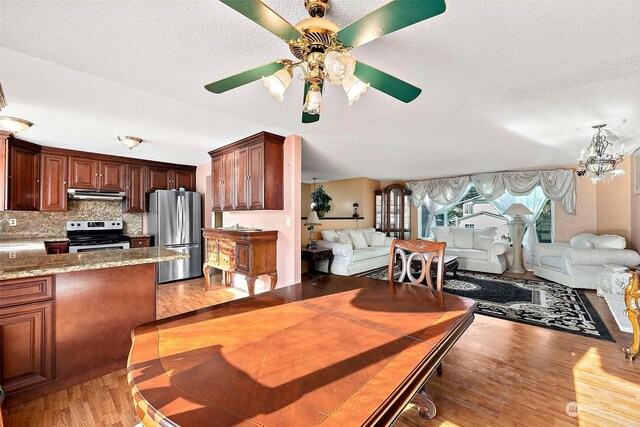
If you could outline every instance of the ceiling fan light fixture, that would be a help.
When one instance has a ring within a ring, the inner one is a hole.
[[[118,140],[123,144],[130,149],[132,149],[136,147],[142,143],[143,139],[137,137],[131,136],[117,136]]]
[[[292,79],[292,72],[284,68],[271,75],[267,77],[263,76],[262,79],[263,84],[270,94],[280,101],[283,101],[284,97],[284,93],[290,84]]]
[[[354,72],[356,63],[355,57],[352,53],[347,51],[343,52],[334,51],[330,51],[325,54],[324,61],[325,69],[329,81],[335,84],[341,84],[346,79],[352,76]]]
[[[369,83],[365,83],[358,79],[355,75],[351,75],[342,82],[342,86],[349,100],[348,105],[352,105],[352,104],[360,99],[361,95],[366,92],[370,85]]]
[[[6,116],[0,116],[0,127],[4,129],[13,133],[17,133],[25,130],[30,128],[34,124],[27,120],[19,118]]]
[[[321,113],[323,108],[322,101],[322,95],[320,89],[317,85],[312,85],[309,89],[305,101],[303,108],[303,112],[312,115],[316,115]]]

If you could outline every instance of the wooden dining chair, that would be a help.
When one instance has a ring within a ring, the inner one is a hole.
[[[431,272],[434,261],[437,257],[436,291],[442,291],[445,271],[444,266],[444,254],[446,242],[434,242],[426,240],[403,240],[395,239],[391,244],[388,272],[388,276],[390,281],[404,282],[406,278],[411,284],[421,284],[425,278],[429,287],[434,289]],[[421,272],[419,277],[415,277],[412,272],[411,265],[414,260],[420,260],[421,266]],[[399,262],[400,272],[399,278],[396,279],[394,274],[397,263]]]

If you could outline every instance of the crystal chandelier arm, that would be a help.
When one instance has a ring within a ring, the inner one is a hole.
[[[297,39],[301,36],[300,31],[266,5],[259,0],[219,0],[223,3],[255,22],[277,36],[286,41]]]
[[[416,99],[421,94],[421,89],[375,68],[358,61],[355,69],[354,74],[358,79],[374,88],[383,92],[403,102],[408,103]]]
[[[356,47],[406,27],[440,14],[444,12],[446,8],[445,2],[441,0],[395,0],[377,9],[360,19],[350,24],[338,32],[338,39],[346,46]]]

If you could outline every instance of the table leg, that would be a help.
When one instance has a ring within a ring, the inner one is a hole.
[[[457,278],[457,270],[459,266],[459,264],[457,260],[453,265],[452,267],[453,277],[456,278]]]
[[[316,260],[314,256],[313,256],[308,259],[308,272],[311,274],[312,278],[315,278],[316,268],[315,269],[316,261]]]
[[[436,407],[434,402],[431,396],[422,390],[412,399],[411,403],[418,407],[418,412],[421,418],[425,420],[429,420],[434,418],[436,414]]]
[[[205,291],[210,290],[211,288],[210,270],[211,268],[206,262],[203,266],[203,272],[205,279]]]
[[[328,268],[327,274],[331,274],[331,268],[334,258],[333,252],[332,251],[329,257]]]
[[[278,278],[277,273],[271,273],[270,275],[269,273],[270,280],[271,278],[270,290],[274,290],[276,288],[277,280]]]
[[[255,285],[256,277],[248,276],[247,275],[246,280],[247,286],[250,297],[251,296],[255,295]]]
[[[623,350],[627,359],[632,360],[640,353],[640,276],[635,269],[630,269],[631,277],[628,284],[625,289],[624,299],[627,308],[624,312],[629,319],[632,326],[632,342],[628,347],[624,347]]]

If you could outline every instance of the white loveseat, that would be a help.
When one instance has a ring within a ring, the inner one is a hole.
[[[386,237],[384,233],[378,232],[373,228],[362,228],[360,229],[326,230],[321,231],[323,239],[317,241],[318,248],[332,248],[334,258],[331,268],[331,274],[347,276],[357,274],[388,265],[390,249],[393,238]],[[328,272],[328,260],[319,261],[316,267],[318,271]]]
[[[552,244],[537,244],[534,248],[534,275],[574,288],[597,289],[598,277],[603,264],[615,264],[630,267],[640,264],[640,255],[635,251],[626,249],[626,241],[624,237],[612,235],[596,235],[584,233],[575,236],[571,239],[569,244],[558,243]]]
[[[499,274],[503,273],[506,269],[507,265],[505,255],[508,245],[505,241],[495,239],[497,229],[494,227],[489,227],[482,229],[465,228],[459,227],[436,226],[432,228],[432,232],[436,241],[446,243],[445,254],[451,256],[458,256],[459,269]]]

